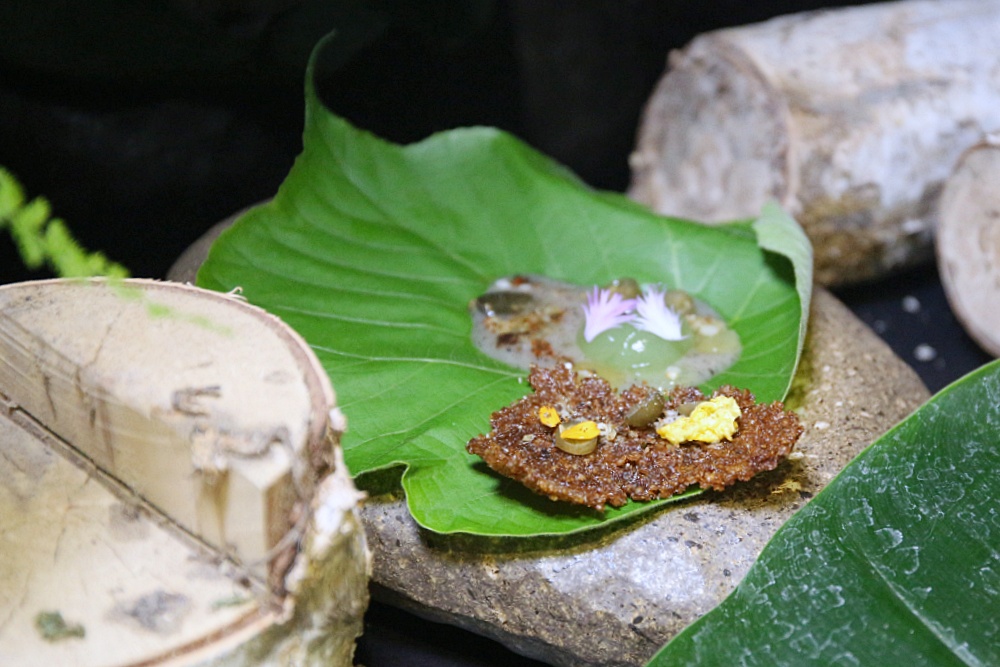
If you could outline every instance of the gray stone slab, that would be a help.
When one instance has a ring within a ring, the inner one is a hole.
[[[917,375],[830,293],[820,288],[815,291],[805,354],[788,406],[797,411],[806,429],[792,458],[775,470],[721,493],[709,493],[665,508],[646,520],[582,541],[491,541],[435,535],[416,526],[401,498],[393,496],[370,498],[362,511],[369,543],[374,552],[374,596],[433,620],[450,623],[496,639],[517,652],[556,665],[642,665],[679,630],[718,604],[733,590],[777,528],[829,482],[860,451],[930,396]]]

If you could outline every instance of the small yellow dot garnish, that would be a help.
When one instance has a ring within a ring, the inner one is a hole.
[[[587,420],[577,423],[567,428],[561,432],[561,436],[564,440],[581,441],[590,440],[599,437],[599,429],[596,422]]]
[[[546,405],[540,407],[538,411],[538,416],[541,423],[548,427],[555,427],[561,422],[561,418],[555,408]]]
[[[656,432],[662,438],[675,445],[685,442],[694,442],[713,443],[731,439],[738,429],[737,420],[741,415],[740,407],[733,398],[726,396],[718,396],[710,400],[699,403],[688,417],[679,417],[674,421],[657,427]]]

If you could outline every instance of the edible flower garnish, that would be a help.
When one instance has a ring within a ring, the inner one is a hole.
[[[585,317],[584,338],[589,343],[603,332],[625,324],[630,324],[636,329],[648,332],[666,341],[677,341],[687,338],[682,329],[682,320],[680,314],[667,305],[665,298],[666,292],[654,286],[646,286],[639,297],[627,299],[620,294],[607,289],[602,289],[595,286],[588,295],[587,302],[583,307]]]
[[[587,299],[587,304],[583,306],[585,318],[584,337],[587,343],[591,342],[600,334],[605,331],[630,322],[634,319],[632,312],[636,305],[636,299],[624,299],[621,294],[610,290],[602,289],[595,286]]]
[[[665,293],[653,287],[649,287],[636,301],[636,309],[637,313],[632,323],[636,329],[646,331],[668,341],[678,341],[686,337],[681,331],[681,317],[665,303],[664,297]]]
[[[539,408],[538,414],[540,422],[544,425],[550,427],[555,427],[559,425],[561,421],[561,419],[556,409],[552,406],[544,405]]]
[[[554,443],[557,448],[567,453],[580,456],[589,454],[596,450],[597,445],[600,434],[600,427],[596,422],[588,420],[567,424],[560,424],[554,436]]]
[[[596,422],[589,420],[585,420],[567,427],[559,432],[564,439],[577,441],[588,440],[599,436],[599,428]]]

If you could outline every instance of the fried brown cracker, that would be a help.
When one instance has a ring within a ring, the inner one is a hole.
[[[718,490],[776,467],[792,450],[803,430],[796,415],[785,410],[781,403],[757,404],[751,392],[724,385],[712,394],[731,396],[742,409],[737,431],[730,442],[670,444],[658,437],[653,427],[631,428],[624,421],[630,409],[654,390],[644,386],[633,386],[619,394],[600,377],[579,375],[569,365],[552,368],[533,367],[528,379],[535,392],[491,415],[491,433],[473,438],[467,445],[468,451],[481,457],[493,469],[554,500],[562,500],[595,508],[624,505],[629,499],[643,501],[672,496],[693,485]],[[594,453],[582,456],[566,453],[554,445],[553,430],[540,422],[537,412],[542,405],[556,406],[562,414],[578,419],[588,419],[607,426]],[[675,389],[666,399],[667,410],[707,399],[696,387]]]

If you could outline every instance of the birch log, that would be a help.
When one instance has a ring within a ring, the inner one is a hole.
[[[936,245],[940,277],[950,306],[971,337],[990,354],[1000,357],[1000,136],[989,137],[965,153],[946,182],[941,199],[939,229]]]
[[[633,176],[629,195],[663,213],[709,221],[755,216],[767,200],[777,200],[801,222],[815,247],[817,281],[834,286],[873,278],[931,259],[936,206],[942,185],[959,155],[985,133],[1000,128],[1000,0],[908,0],[780,17],[764,23],[706,33],[669,57],[669,68],[647,102],[631,162]]]
[[[302,339],[276,318],[235,298],[187,286],[149,281],[56,281],[0,286],[0,508],[0,665],[350,665],[366,604],[369,557],[357,513],[360,498],[339,456],[339,432],[344,427],[326,374]]]

